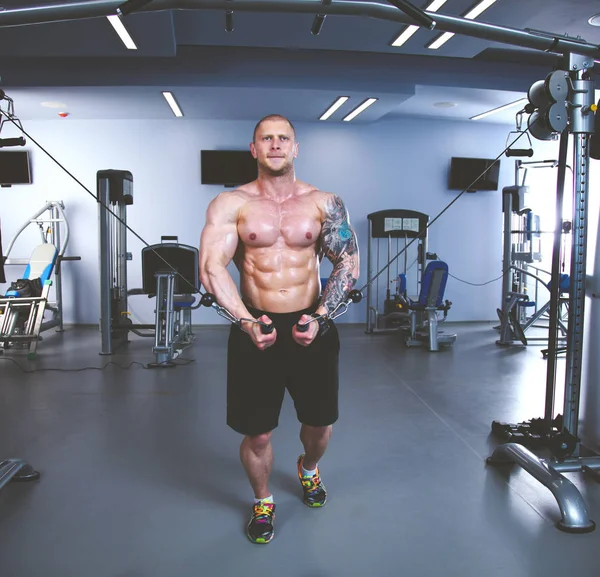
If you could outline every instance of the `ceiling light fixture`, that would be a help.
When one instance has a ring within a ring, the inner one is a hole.
[[[420,26],[414,25],[409,25],[391,44],[391,46],[398,47],[402,46],[405,43],[416,33]],[[447,0],[433,0],[430,5],[425,8],[426,11],[432,12],[436,12],[439,8],[445,4]]]
[[[162,93],[165,99],[176,117],[183,117],[183,114],[174,97],[172,93],[168,91],[163,91]]]
[[[364,101],[357,107],[345,117],[344,116],[343,121],[349,122],[369,107],[379,99],[375,98],[369,98]]]
[[[593,26],[597,26],[596,27],[600,26],[600,14],[596,14],[594,15],[588,19],[588,23]]]
[[[471,120],[478,120],[502,111],[528,102],[528,98],[524,98],[518,100],[487,111],[483,113],[474,116],[469,119]]]
[[[348,99],[350,98],[346,96],[342,96],[337,98],[335,102],[322,114],[319,120],[326,120],[332,116],[334,112],[338,110]]]
[[[107,18],[119,36],[126,48],[132,50],[137,50],[137,46],[131,37],[120,18],[116,15],[108,15]]]
[[[482,0],[466,14],[462,17],[465,19],[474,20],[498,0]],[[429,49],[438,49],[455,35],[455,33],[446,32],[425,47]]]

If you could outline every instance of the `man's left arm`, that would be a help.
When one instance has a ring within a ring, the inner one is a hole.
[[[319,240],[322,253],[333,263],[333,270],[323,291],[319,305],[314,314],[319,315],[330,313],[344,300],[355,285],[359,276],[359,254],[356,236],[351,226],[347,211],[341,199],[334,195],[328,195],[324,209],[324,217]],[[319,325],[315,322],[310,322],[307,332],[299,332],[294,326],[292,333],[294,340],[302,346],[309,346],[319,333]],[[299,321],[302,324],[309,322],[310,317],[304,314]]]
[[[323,253],[333,264],[333,269],[323,292],[317,313],[322,314],[333,311],[347,296],[354,287],[359,277],[359,253],[356,235],[351,225],[348,213],[341,198],[335,195],[330,195],[327,199],[324,212],[325,216],[320,236],[321,249]]]

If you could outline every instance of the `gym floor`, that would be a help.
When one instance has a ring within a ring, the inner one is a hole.
[[[320,469],[330,497],[326,508],[313,510],[303,505],[294,463],[301,450],[293,405],[286,396],[279,426],[273,436],[275,463],[270,487],[277,503],[276,536],[269,545],[253,545],[244,534],[253,496],[238,458],[239,436],[225,426],[225,366],[228,326],[195,327],[196,340],[171,369],[147,370],[142,367],[153,360],[152,340],[131,335],[131,342],[111,358],[99,356],[100,336],[96,327],[74,327],[62,333],[44,332],[36,361],[27,361],[25,351],[11,350],[0,356],[0,458],[23,458],[41,472],[41,479],[28,483],[11,483],[0,491],[0,574],[4,577],[137,577],[220,576],[351,577],[355,576],[470,577],[597,576],[600,529],[588,534],[567,534],[555,528],[560,512],[550,492],[519,467],[492,467],[484,462],[498,442],[489,435],[492,420],[517,422],[543,416],[546,364],[538,346],[498,347],[492,323],[442,325],[443,330],[459,334],[454,346],[432,354],[425,348],[406,348],[397,334],[365,335],[364,326],[339,324],[342,342],[340,416]],[[567,474],[583,494],[591,519],[600,522],[600,485],[580,474]],[[22,372],[9,358],[26,368],[76,369],[112,363],[103,370]]]

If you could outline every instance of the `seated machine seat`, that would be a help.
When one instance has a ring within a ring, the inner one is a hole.
[[[169,243],[161,242],[161,243],[145,247],[142,251],[142,293],[151,297],[156,296],[157,284],[156,274],[164,273],[177,272],[174,278],[174,303],[180,307],[191,307],[194,303],[193,291],[199,292],[198,255],[198,248],[178,243]]]
[[[447,307],[443,301],[444,294],[448,276],[448,265],[443,261],[436,260],[428,263],[423,274],[419,296],[418,300],[413,300],[407,297],[407,301],[409,310],[422,311],[433,308],[437,310],[445,310]]]
[[[22,279],[34,279],[39,278],[42,286],[50,279],[55,265],[58,254],[58,250],[55,245],[48,243],[44,243],[39,245],[33,250],[32,254],[23,274]],[[19,292],[14,290],[8,290],[5,296],[11,298],[20,297]]]
[[[448,265],[443,261],[436,260],[428,263],[422,277],[420,294],[418,300],[406,299],[411,321],[410,328],[410,335],[406,341],[407,347],[416,346],[422,344],[424,339],[429,341],[429,351],[439,351],[439,344],[453,344],[456,339],[456,334],[448,335],[438,334],[438,324],[437,311],[442,310],[445,318],[451,303],[443,300],[448,276]],[[427,331],[423,334],[423,329]]]
[[[174,306],[175,310],[183,308],[189,308],[195,305],[195,299],[193,295],[189,294],[182,294],[180,295],[174,295]]]

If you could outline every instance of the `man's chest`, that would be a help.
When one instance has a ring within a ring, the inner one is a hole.
[[[281,203],[265,200],[250,202],[243,210],[238,226],[238,234],[245,245],[251,247],[265,247],[282,244],[292,248],[309,246],[317,242],[321,229],[321,216],[317,207],[312,201],[292,199]]]

